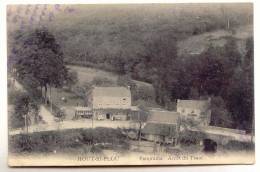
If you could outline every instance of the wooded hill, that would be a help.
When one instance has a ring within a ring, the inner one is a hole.
[[[168,109],[174,109],[176,99],[195,99],[211,97],[212,101],[213,125],[246,129],[250,131],[252,127],[253,107],[253,61],[252,4],[180,4],[162,5],[158,4],[142,5],[83,5],[69,6],[70,10],[65,6],[55,7],[54,17],[50,20],[41,13],[39,22],[24,26],[20,31],[26,32],[27,26],[31,28],[45,26],[54,37],[62,50],[66,63],[87,66],[115,72],[122,75],[127,75],[135,79],[151,83],[155,87],[156,102]],[[8,42],[12,48],[12,32],[18,23],[13,21],[13,13],[8,20],[9,37]],[[53,6],[47,6],[45,13],[50,11]],[[27,18],[22,15],[22,19]]]

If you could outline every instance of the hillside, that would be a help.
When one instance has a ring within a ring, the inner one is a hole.
[[[186,52],[196,53],[202,51],[209,40],[214,40],[215,44],[223,44],[225,36],[231,36],[226,30],[226,18],[229,18],[231,29],[235,29],[252,23],[252,4],[161,4],[143,4],[141,5],[54,5],[34,5],[8,6],[7,18],[8,28],[8,33],[10,34],[17,29],[29,29],[41,26],[46,27],[54,33],[62,48],[67,61],[86,61],[94,63],[99,63],[108,58],[113,60],[115,58],[138,58],[146,53],[145,43],[166,35],[176,38],[179,42],[178,46],[180,55]],[[8,42],[12,42],[9,36]]]
[[[66,74],[65,70],[61,72],[56,68],[57,64],[68,65],[78,73],[80,84],[88,83],[82,87],[77,85],[72,88],[73,92],[85,96],[85,88],[91,88],[90,82],[97,77],[103,77],[94,80],[93,85],[113,85],[119,76],[128,76],[119,78],[118,85],[127,86],[131,85],[133,89],[133,98],[139,105],[144,101],[155,100],[149,104],[158,105],[169,110],[176,110],[176,99],[197,99],[212,98],[212,113],[213,125],[245,129],[250,131],[252,127],[254,94],[253,77],[254,42],[253,37],[253,7],[251,3],[221,4],[166,4],[118,5],[58,5],[8,6],[7,22],[8,30],[8,49],[9,63],[13,63],[22,69],[26,69],[31,64],[45,58],[50,60],[53,54],[60,59],[51,61],[48,64],[58,78],[46,77],[51,79],[55,83],[60,79],[59,74]],[[33,75],[34,79],[41,78],[41,71],[27,71],[23,74],[29,74],[29,79]],[[139,85],[146,85],[141,89],[136,89],[132,81]],[[28,48],[28,55],[23,50],[29,46],[33,46]],[[56,44],[50,44],[49,38],[56,38],[51,40]],[[148,90],[146,86],[153,87],[152,91]],[[44,62],[43,69],[48,69]],[[46,48],[52,50],[46,52]],[[25,61],[25,65],[19,61]],[[52,74],[47,70],[46,74]],[[18,76],[24,73],[20,72]],[[17,33],[17,37],[13,36]]]
[[[241,26],[233,30],[234,33],[230,32],[232,31],[220,30],[214,31],[201,34],[200,35],[192,36],[186,39],[184,39],[178,42],[178,51],[179,55],[195,54],[199,54],[203,52],[208,46],[210,44],[217,47],[217,46],[222,47],[223,47],[226,42],[228,37],[232,37],[236,39],[238,50],[241,54],[245,54],[245,45],[247,38],[252,37],[253,35],[253,26],[251,25],[247,25],[245,26]]]
[[[96,69],[88,67],[83,67],[71,65],[68,65],[68,68],[72,70],[77,72],[79,80],[79,84],[83,84],[86,82],[90,83],[96,77],[101,77],[106,78],[113,82],[114,83],[116,83],[119,75],[115,73],[105,71],[98,69]],[[133,80],[137,86],[138,87],[144,86],[145,88],[149,89],[153,89],[152,85],[148,83],[140,81],[134,80]]]

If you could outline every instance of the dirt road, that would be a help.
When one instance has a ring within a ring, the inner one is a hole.
[[[62,130],[71,129],[90,128],[104,127],[109,128],[137,128],[138,126],[139,125],[130,121],[98,121],[94,120],[92,123],[92,120],[80,120],[72,121],[52,122],[52,121],[48,116],[44,118],[47,119],[48,119],[46,124],[31,125],[28,129],[28,133],[40,132],[49,131]],[[18,129],[12,130],[9,131],[9,135],[14,135],[21,134],[26,132],[26,130],[22,128]]]

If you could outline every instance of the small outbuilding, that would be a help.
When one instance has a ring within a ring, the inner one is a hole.
[[[171,144],[176,145],[178,142],[180,123],[179,119],[180,115],[178,112],[171,111],[157,110],[150,110],[150,115],[146,124],[142,130],[142,138],[146,140],[151,141],[162,143]]]
[[[75,108],[75,118],[81,117],[86,118],[92,118],[93,114],[93,112],[91,108],[90,107],[78,106],[76,107]]]
[[[211,118],[211,107],[210,109],[211,103],[211,99],[209,98],[206,100],[182,100],[178,99],[177,102],[177,112],[179,112],[181,116],[182,119],[187,120],[187,119],[197,123],[201,126],[208,126],[210,122]]]

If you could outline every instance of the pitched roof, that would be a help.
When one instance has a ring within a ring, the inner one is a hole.
[[[76,106],[75,109],[77,111],[91,111],[92,109],[90,107],[80,106]]]
[[[135,111],[139,111],[140,110],[138,106],[132,106],[131,105],[130,110]]]
[[[94,87],[92,91],[93,95],[93,97],[131,97],[131,93],[129,89],[125,87]]]
[[[149,134],[165,136],[176,135],[177,132],[176,129],[177,126],[176,125],[168,124],[149,123],[147,123],[144,127],[141,132],[145,134]]]
[[[203,110],[203,111],[208,109],[210,106],[210,100],[182,100],[178,99],[177,102],[177,108],[180,107],[184,108],[197,109]]]
[[[150,123],[154,123],[171,124],[177,124],[178,122],[178,121],[180,114],[179,112],[170,111],[154,110],[150,110],[150,115],[148,119],[149,124]]]

